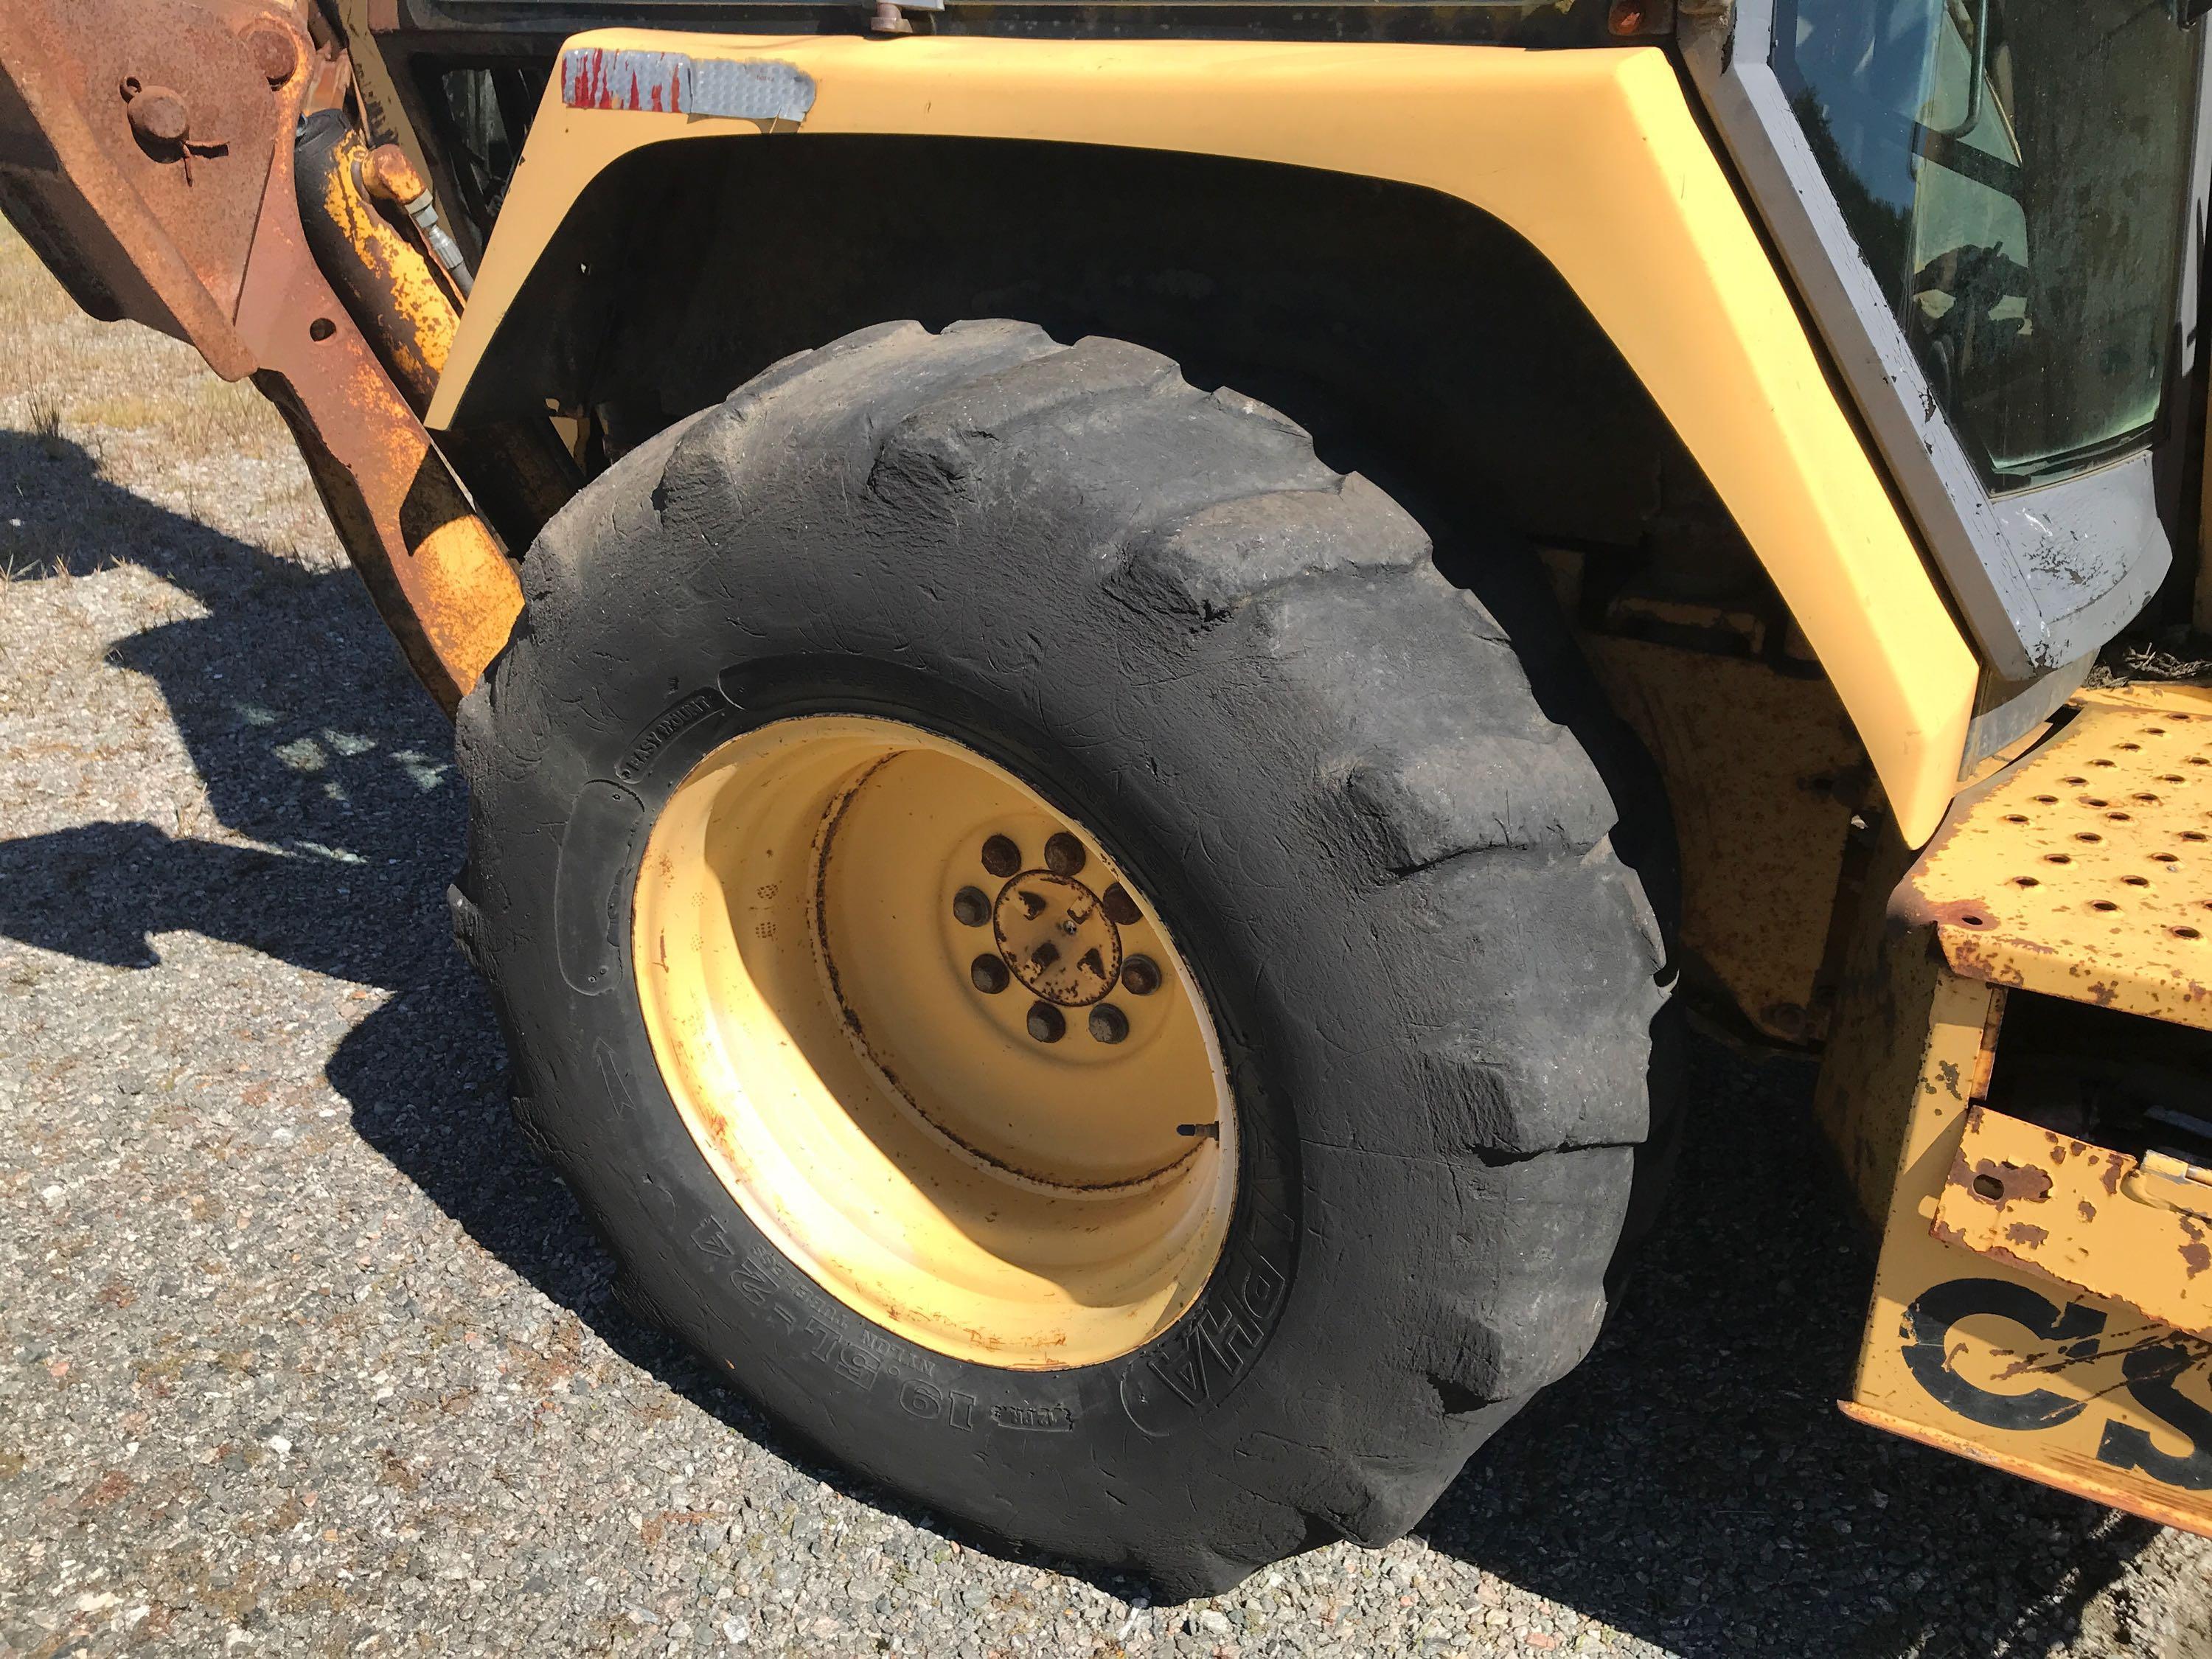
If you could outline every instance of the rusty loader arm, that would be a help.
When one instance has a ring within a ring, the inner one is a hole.
[[[449,713],[504,642],[521,603],[513,566],[428,436],[392,368],[361,326],[362,294],[349,309],[316,262],[301,209],[295,137],[318,112],[342,109],[351,82],[345,52],[302,8],[246,0],[12,0],[0,10],[0,208],[88,313],[141,322],[191,344],[224,379],[251,378],[284,416],[345,548],[417,677]],[[357,199],[358,181],[340,175],[326,192],[332,236],[353,232],[393,286],[392,303],[438,354],[453,331],[453,311],[423,262]],[[422,364],[423,396],[438,364]]]

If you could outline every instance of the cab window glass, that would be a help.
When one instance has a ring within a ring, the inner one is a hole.
[[[2155,424],[2172,349],[2200,30],[2183,28],[2164,0],[1778,0],[1775,69],[1861,251],[1897,313],[1938,398],[1994,488],[2027,486],[2081,470],[2140,445]]]

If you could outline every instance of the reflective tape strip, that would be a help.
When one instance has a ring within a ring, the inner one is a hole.
[[[627,49],[577,48],[562,54],[562,102],[569,107],[663,112],[753,119],[803,120],[814,102],[816,89],[812,77],[789,64],[774,60],[699,60],[684,53]]]

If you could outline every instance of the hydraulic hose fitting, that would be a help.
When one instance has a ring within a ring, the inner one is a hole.
[[[427,248],[452,278],[458,291],[465,298],[472,288],[472,274],[459,246],[441,222],[428,185],[398,145],[386,143],[366,152],[356,163],[356,178],[362,191],[370,197],[398,204],[416,225]]]

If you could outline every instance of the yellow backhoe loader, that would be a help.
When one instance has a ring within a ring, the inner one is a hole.
[[[1660,1201],[1682,1118],[1680,1022],[1821,1058],[1820,1117],[1881,1244],[1850,1415],[2146,1516],[2212,1532],[2212,693],[2186,660],[2212,610],[2202,549],[2207,141],[2203,0],[9,0],[0,9],[0,207],[86,310],[174,334],[281,410],[369,597],[456,734],[472,807],[453,923],[501,1014],[520,1124],[579,1194],[638,1314],[684,1337],[772,1417],[865,1476],[989,1531],[1198,1593],[1322,1541],[1400,1535],[1484,1440],[1589,1350]]]

